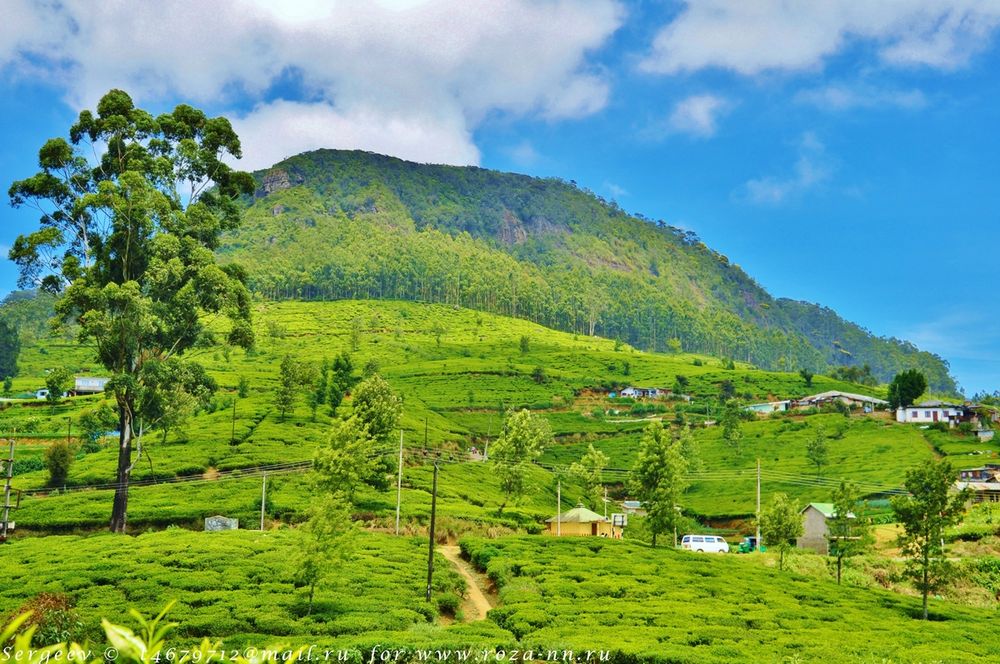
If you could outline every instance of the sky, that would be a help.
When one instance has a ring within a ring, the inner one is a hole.
[[[37,170],[37,150],[47,138],[66,134],[76,115],[113,87],[124,89],[144,108],[160,113],[183,101],[231,119],[243,142],[243,169],[260,169],[302,151],[327,147],[371,150],[421,162],[473,165],[574,181],[629,210],[694,231],[775,295],[821,303],[879,335],[899,337],[946,358],[965,393],[1000,390],[1000,266],[993,255],[1000,242],[1000,0],[675,0],[288,0],[141,1],[3,0],[0,4],[0,182],[4,186]],[[38,222],[35,214],[1,205],[0,254]],[[0,259],[0,294],[17,287],[14,264]]]

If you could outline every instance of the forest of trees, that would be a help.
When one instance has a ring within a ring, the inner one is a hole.
[[[270,299],[399,299],[453,304],[531,320],[557,329],[618,339],[644,349],[666,351],[679,349],[735,359],[771,369],[828,371],[831,367],[868,365],[867,375],[884,382],[903,369],[919,368],[936,391],[954,392],[956,387],[945,361],[902,341],[877,337],[818,305],[773,298],[727,258],[707,248],[693,233],[625,213],[616,205],[565,182],[470,168],[419,165],[368,153],[324,150],[297,156],[256,177],[260,185],[241,230],[228,238],[222,260],[243,263],[257,292]]]

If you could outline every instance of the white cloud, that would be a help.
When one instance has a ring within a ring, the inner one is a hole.
[[[971,56],[985,47],[1000,22],[1000,0],[895,0],[888,2],[857,0],[758,0],[735,2],[731,0],[687,0],[685,8],[655,36],[651,51],[641,62],[641,67],[649,72],[672,74],[710,68],[728,69],[748,76],[768,71],[789,71],[819,69],[825,58],[838,52],[854,39],[874,43],[882,62],[896,66],[920,65],[950,70],[963,66]]]
[[[263,0],[180,0],[168,3],[91,2],[76,0],[42,4],[13,0],[15,9],[0,28],[0,65],[25,75],[27,62],[45,62],[44,76],[65,86],[67,101],[77,108],[90,107],[111,86],[126,89],[142,103],[182,99],[223,109],[250,101],[254,108],[237,123],[248,132],[246,155],[257,165],[277,154],[318,147],[360,147],[432,161],[473,164],[479,157],[470,135],[492,113],[559,119],[585,116],[604,108],[610,91],[606,73],[588,63],[588,54],[601,47],[622,22],[624,11],[616,0],[501,0],[481,3],[464,0],[386,0],[364,3],[341,0],[312,0],[300,3],[276,3]],[[303,90],[289,101],[274,101],[267,92],[277,81],[295,79]],[[296,123],[291,111],[304,111],[307,117]]]
[[[766,176],[747,181],[739,193],[741,197],[753,203],[771,205],[779,204],[794,196],[799,195],[829,180],[832,173],[832,167],[826,153],[824,144],[812,132],[806,132],[800,139],[798,147],[798,156],[790,174],[782,176]]]
[[[623,187],[611,181],[605,181],[602,186],[611,194],[613,199],[617,199],[628,196],[629,192]]]
[[[795,101],[814,106],[822,110],[839,111],[861,108],[895,108],[913,110],[925,107],[928,102],[925,94],[919,89],[904,90],[889,88],[881,88],[867,84],[832,83],[826,86],[799,91],[795,96]]]
[[[523,166],[529,166],[537,163],[541,157],[537,150],[531,142],[527,140],[523,140],[504,149],[504,152],[514,161]]]
[[[716,95],[707,94],[689,96],[677,103],[668,120],[669,129],[674,132],[685,133],[700,137],[711,137],[716,133],[718,117],[730,107],[730,103],[726,99]]]

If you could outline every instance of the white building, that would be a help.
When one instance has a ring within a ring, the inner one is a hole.
[[[107,383],[109,382],[109,378],[95,377],[77,377],[75,380],[74,394],[94,394],[103,392]]]
[[[929,424],[940,422],[946,422],[951,427],[959,423],[965,416],[965,410],[964,406],[938,401],[928,401],[902,408],[897,408],[896,417],[898,422],[910,423]]]

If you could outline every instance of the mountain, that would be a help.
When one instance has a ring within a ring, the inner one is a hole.
[[[876,379],[887,381],[898,371],[914,367],[924,372],[933,391],[956,392],[947,362],[904,341],[876,336],[819,305],[773,297],[739,267],[701,242],[694,233],[623,211],[618,205],[558,178],[538,178],[471,167],[425,165],[360,151],[318,150],[293,157],[255,174],[260,188],[247,205],[245,224],[219,249],[223,260],[243,264],[256,291],[270,299],[326,299],[359,298],[417,300],[459,305],[527,319],[558,329],[615,338],[644,349],[692,351],[747,361],[768,369],[828,371],[831,367],[869,365]]]

